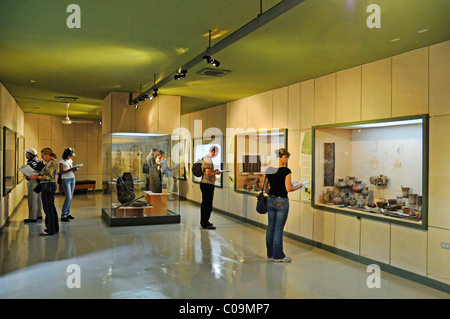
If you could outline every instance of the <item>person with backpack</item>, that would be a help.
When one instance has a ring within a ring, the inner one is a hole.
[[[216,176],[222,173],[219,169],[214,169],[214,165],[211,159],[218,155],[219,150],[217,146],[212,146],[209,151],[209,152],[202,160],[201,168],[203,173],[201,178],[200,187],[202,194],[201,213],[200,224],[203,229],[208,229],[213,230],[217,228],[211,223],[209,221],[213,207],[213,201],[216,178]]]

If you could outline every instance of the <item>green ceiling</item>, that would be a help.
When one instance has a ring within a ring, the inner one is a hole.
[[[260,0],[62,0],[1,0],[0,5],[0,80],[25,112],[64,116],[65,106],[56,96],[73,96],[79,99],[70,106],[70,118],[100,119],[102,100],[111,91],[138,92],[150,88],[156,82],[166,77],[208,48],[208,30],[227,31],[220,37],[212,39],[212,46],[257,17],[260,12]],[[450,39],[450,0],[306,0],[284,14],[222,50],[213,56],[221,62],[220,69],[232,71],[220,78],[196,74],[208,66],[205,61],[189,69],[186,78],[168,83],[159,89],[159,94],[182,95],[182,114],[213,106],[383,58]],[[71,14],[66,8],[73,3],[79,5],[81,12],[81,28],[73,29],[67,27],[66,20]],[[381,28],[368,28],[366,21],[370,14],[366,8],[373,3],[378,4],[381,10]],[[281,1],[262,0],[263,13]]]

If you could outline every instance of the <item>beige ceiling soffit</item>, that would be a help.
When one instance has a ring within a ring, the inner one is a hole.
[[[203,52],[182,66],[182,70],[188,70],[203,61],[205,55],[213,55],[229,46],[239,40],[273,20],[297,6],[306,0],[283,0],[265,12],[260,14],[254,19],[228,36]],[[150,94],[155,90],[165,85],[174,79],[174,76],[180,71],[178,69],[173,72],[144,92],[132,100],[129,101],[129,105],[134,105],[139,102],[139,98],[144,98]]]

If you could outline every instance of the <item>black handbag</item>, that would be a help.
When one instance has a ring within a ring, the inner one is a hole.
[[[266,179],[266,177],[265,177],[262,189],[262,191],[258,194],[257,199],[257,203],[256,208],[257,212],[261,214],[265,214],[268,212],[267,203],[267,198],[264,194],[264,190]]]
[[[32,190],[36,193],[39,194],[41,191],[41,184],[40,183]]]

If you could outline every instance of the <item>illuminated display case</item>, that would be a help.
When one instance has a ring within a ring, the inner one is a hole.
[[[217,156],[211,159],[214,166],[214,169],[218,169],[222,171],[223,169],[224,147],[223,149],[223,136],[211,136],[213,137],[193,138],[193,163],[197,162],[207,155],[211,147],[215,146],[219,149]],[[216,179],[215,186],[221,188],[223,187],[223,174],[218,174],[220,175],[216,175]],[[202,177],[197,177],[192,174],[192,180],[196,183],[200,183]]]
[[[378,219],[413,227],[426,228],[428,193],[428,114],[412,117],[393,118],[382,120],[313,127],[313,168],[312,201],[313,207],[337,212]]]
[[[180,223],[180,217],[179,212],[180,208],[178,191],[180,172],[180,153],[183,148],[179,146],[179,137],[174,135],[160,134],[126,133],[111,133],[103,136],[103,194],[102,215],[105,221],[111,226],[122,226],[171,223]],[[162,157],[157,153],[162,150]],[[151,164],[145,168],[144,163]]]
[[[281,148],[287,148],[287,129],[266,131],[250,133],[235,134],[235,191],[238,192],[257,194],[262,190],[263,182],[263,176],[266,169],[270,166],[274,164],[277,159],[275,151]]]

